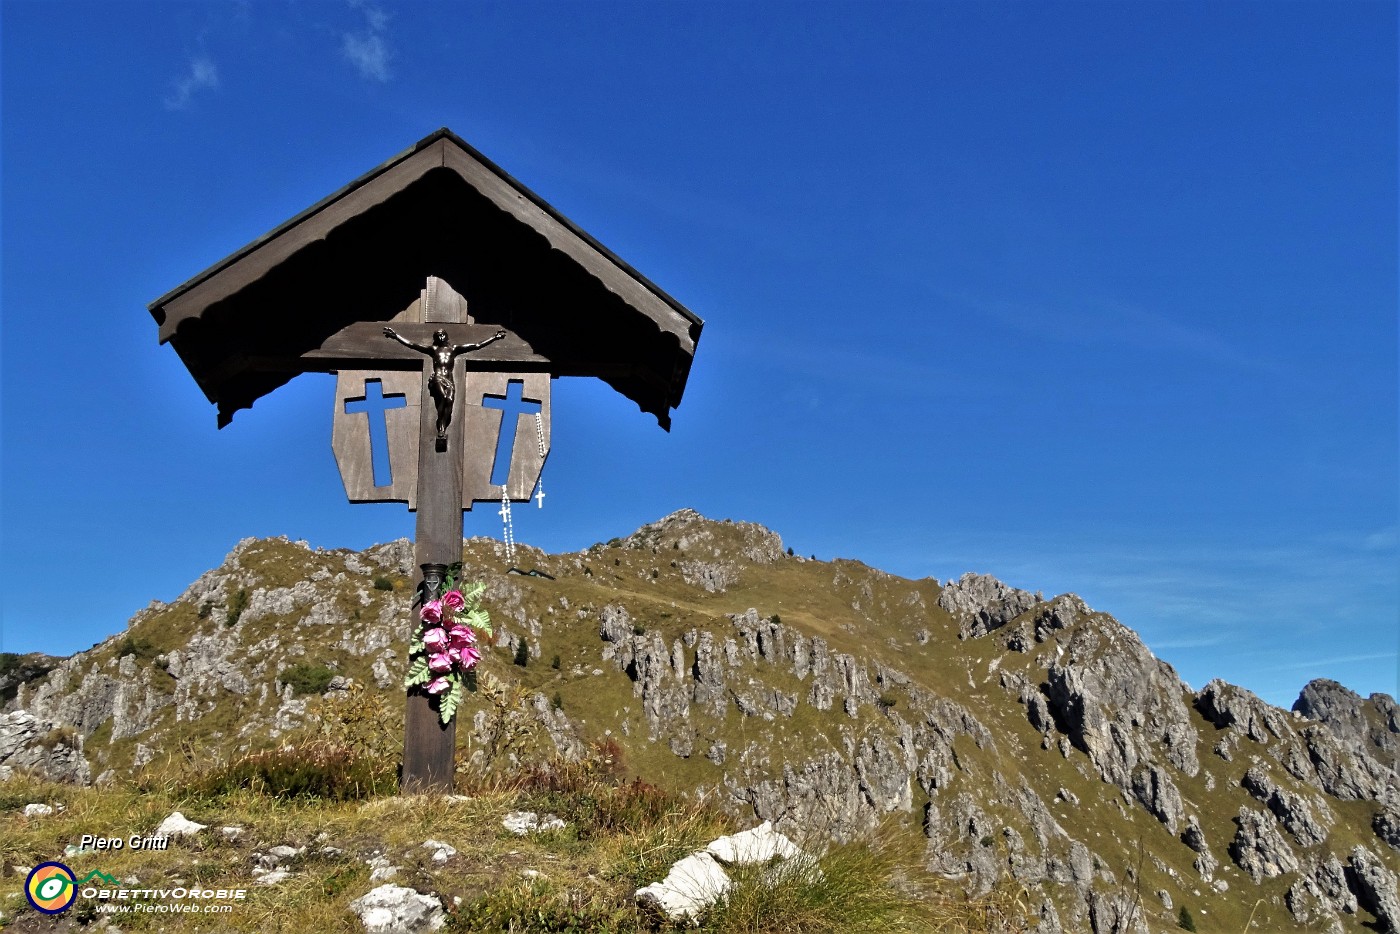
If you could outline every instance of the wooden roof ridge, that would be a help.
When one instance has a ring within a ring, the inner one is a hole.
[[[175,334],[182,321],[199,316],[199,312],[177,314],[172,321],[168,308],[194,293],[298,227],[307,224],[436,145],[444,144],[442,160],[419,171],[413,179],[439,166],[455,170],[473,188],[549,240],[550,244],[578,261],[581,257],[549,236],[550,231],[543,229],[499,197],[501,193],[485,190],[462,171],[445,147],[449,144],[500,181],[509,192],[533,205],[599,257],[651,296],[685,319],[692,354],[704,322],[686,307],[450,129],[444,126],[260,236],[148,304],[147,308],[160,327],[159,343],[167,343]],[[622,299],[635,306],[636,290],[617,288],[602,275],[594,263],[580,262],[581,266]],[[393,195],[398,188],[384,193],[378,201]],[[329,227],[333,229],[355,214],[351,214]],[[213,302],[196,302],[202,308]],[[255,274],[247,282],[261,278]]]

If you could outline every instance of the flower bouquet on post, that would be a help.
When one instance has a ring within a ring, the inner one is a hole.
[[[486,585],[480,581],[463,592],[449,576],[442,597],[424,603],[420,609],[421,628],[410,648],[410,663],[404,682],[405,689],[420,686],[436,700],[441,721],[445,725],[451,721],[466,689],[465,678],[481,658],[477,645],[479,632],[491,639],[493,633],[487,612],[479,604]]]

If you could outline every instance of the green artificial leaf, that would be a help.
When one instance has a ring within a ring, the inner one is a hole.
[[[451,680],[451,688],[445,693],[440,695],[439,708],[441,722],[445,725],[451,721],[462,698],[462,683],[460,678],[453,676]]]
[[[488,613],[482,609],[477,609],[467,615],[468,624],[474,629],[484,632],[488,637],[492,636],[493,632]]]
[[[404,687],[409,688],[431,680],[431,673],[428,667],[428,661],[426,657],[419,657],[412,662],[405,677]]]
[[[486,587],[484,582],[479,581],[472,584],[468,591],[464,592],[464,596],[469,605],[474,605],[485,591]]]
[[[410,645],[409,650],[410,657],[424,653],[425,649],[425,646],[420,637],[414,640]]]

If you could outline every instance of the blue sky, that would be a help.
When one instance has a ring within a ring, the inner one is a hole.
[[[1397,515],[1397,23],[1394,3],[395,3],[391,2],[89,3],[8,1],[0,9],[3,50],[3,314],[0,347],[3,387],[3,650],[69,653],[103,639],[152,598],[171,599],[245,536],[285,535],[327,547],[359,547],[413,533],[403,506],[346,504],[329,446],[332,377],[302,376],[217,432],[214,413],[144,310],[147,303],[442,125],[450,127],[707,321],[689,385],[670,434],[596,381],[556,381],[546,509],[516,508],[518,537],[551,550],[586,548],[681,507],[770,525],[801,554],[851,557],[912,578],[986,571],[1025,589],[1076,593],[1135,629],[1195,687],[1221,676],[1286,707],[1313,676],[1396,695],[1400,613],[1400,519]],[[467,514],[467,534],[501,535],[494,509]]]

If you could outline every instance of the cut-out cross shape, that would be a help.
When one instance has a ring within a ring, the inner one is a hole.
[[[358,399],[346,399],[345,411],[352,414],[362,412],[366,413],[368,420],[374,482],[374,487],[384,487],[392,484],[392,466],[390,462],[388,434],[386,424],[386,413],[388,409],[406,407],[408,403],[403,393],[384,396],[381,379],[366,379],[365,384],[365,396]]]
[[[509,479],[509,470],[517,432],[518,420],[521,415],[532,415],[542,410],[542,402],[522,399],[523,382],[519,380],[509,380],[505,397],[488,394],[484,396],[481,403],[483,407],[502,410],[502,421],[490,481],[493,485],[505,486]]]

